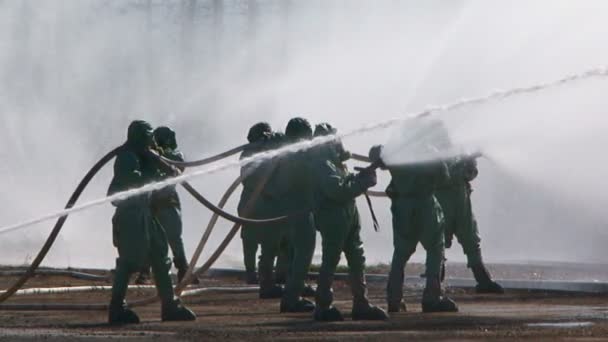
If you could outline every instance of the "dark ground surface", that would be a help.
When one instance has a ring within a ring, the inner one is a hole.
[[[496,339],[561,340],[600,341],[608,339],[608,296],[518,291],[509,291],[503,296],[481,295],[459,289],[448,289],[448,294],[460,304],[460,313],[446,314],[422,314],[419,302],[422,289],[412,287],[406,288],[406,300],[409,312],[393,315],[388,322],[355,322],[350,320],[349,288],[342,282],[336,282],[336,304],[347,316],[346,322],[332,323],[315,323],[309,314],[279,314],[277,300],[258,300],[255,293],[239,294],[207,293],[184,300],[199,316],[196,322],[176,323],[160,323],[160,308],[157,303],[135,309],[143,320],[142,324],[123,327],[111,327],[106,324],[107,313],[98,311],[0,311],[0,340],[21,341],[43,340],[47,341],[116,340],[184,340],[220,340],[243,341],[286,340],[370,340],[376,341],[433,339],[454,340]],[[85,303],[108,302],[109,292],[98,291],[72,294],[19,296],[11,298],[9,303]],[[28,287],[44,287],[86,285],[109,285],[104,282],[83,281],[61,276],[38,276],[28,283]],[[370,296],[373,302],[384,307],[384,283],[370,284]],[[204,279],[203,286],[240,286],[240,281],[233,278]],[[539,323],[573,323],[581,323],[585,326],[569,327],[549,327],[533,325]],[[128,293],[130,301],[150,295],[154,291],[139,290]],[[14,277],[0,277],[0,287],[5,288]]]

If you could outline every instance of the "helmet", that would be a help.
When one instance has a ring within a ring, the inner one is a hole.
[[[320,123],[315,126],[314,135],[314,137],[331,135],[337,133],[337,130],[328,123]]]
[[[153,129],[151,125],[147,122],[143,120],[135,120],[130,123],[128,129],[127,144],[131,147],[138,151],[142,151],[149,148],[153,146],[154,142],[153,137]]]
[[[300,117],[296,117],[289,121],[285,130],[285,134],[287,138],[294,139],[311,139],[313,134],[312,127],[308,120]]]
[[[370,159],[372,164],[373,163],[383,163],[382,161],[381,154],[382,156],[383,145],[375,145],[370,148],[368,156]]]
[[[160,126],[154,130],[153,134],[155,140],[159,147],[164,148],[170,148],[174,149],[177,148],[176,136],[174,131],[168,127],[164,126]]]
[[[247,140],[251,143],[259,141],[267,137],[272,133],[272,129],[270,125],[266,122],[259,122],[254,125],[250,128],[247,136]]]

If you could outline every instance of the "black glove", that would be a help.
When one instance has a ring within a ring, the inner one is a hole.
[[[361,171],[355,176],[355,180],[364,188],[367,189],[376,185],[377,183],[377,179],[376,170],[374,169],[365,169]]]

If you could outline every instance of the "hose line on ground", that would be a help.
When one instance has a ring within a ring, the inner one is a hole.
[[[89,303],[85,304],[71,303],[6,303],[0,305],[0,311],[14,310],[23,311],[47,311],[51,310],[58,311],[97,311],[108,310],[110,304]],[[259,291],[259,287],[255,286],[238,286],[236,287],[206,287],[187,290],[182,292],[182,297],[194,296],[199,294],[211,292],[224,293],[250,293]],[[89,291],[104,291],[111,290],[112,286],[87,286],[83,287],[59,288],[28,289],[22,294],[36,294],[43,295],[48,294],[75,293]],[[131,284],[130,289],[155,289],[154,285],[144,286],[132,286]]]
[[[5,292],[0,295],[0,303],[3,302],[14,294],[18,290],[34,275],[35,271],[39,266],[47,254],[57,237],[68,217],[68,215],[64,215],[59,218],[56,223],[44,244],[33,261],[24,274],[13,283]],[[99,170],[115,157],[122,148],[122,146],[119,146],[108,153],[99,160],[86,174],[80,182],[70,197],[64,209],[68,209],[73,207],[86,187]]]

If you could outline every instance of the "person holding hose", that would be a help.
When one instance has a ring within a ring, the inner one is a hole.
[[[333,293],[332,288],[333,278],[342,253],[345,254],[348,264],[349,281],[353,298],[352,320],[388,320],[387,314],[378,307],[370,305],[367,295],[367,289],[365,279],[365,259],[363,245],[360,234],[361,228],[359,214],[354,199],[376,184],[376,170],[362,171],[357,174],[350,173],[344,162],[350,158],[350,153],[346,152],[340,141],[333,141],[322,145],[315,149],[318,155],[315,159],[315,195],[316,207],[314,215],[316,226],[322,237],[322,262],[319,274],[316,296],[316,307],[313,318],[318,321],[342,321],[343,317],[340,311],[332,305],[333,301]],[[315,129],[315,136],[335,135],[336,131],[330,124],[318,124]]]
[[[422,312],[453,312],[458,311],[457,305],[449,298],[443,295],[441,284],[441,272],[444,260],[444,237],[443,214],[440,206],[434,194],[438,185],[447,180],[449,176],[446,165],[441,161],[433,161],[401,165],[386,165],[382,157],[383,145],[376,145],[369,151],[369,157],[372,162],[386,169],[391,173],[392,179],[386,191],[392,202],[391,209],[393,217],[393,241],[394,249],[387,287],[387,301],[389,314],[407,310],[403,299],[404,269],[408,261],[420,242],[426,251],[426,284],[422,299]]]
[[[196,315],[181,303],[174,293],[169,272],[171,263],[168,257],[168,244],[165,232],[152,212],[152,194],[146,193],[123,200],[112,202],[116,209],[112,219],[113,229],[113,243],[118,252],[108,318],[110,324],[120,324],[139,323],[139,318],[136,313],[128,308],[125,300],[129,279],[132,274],[141,270],[148,264],[152,267],[156,288],[162,304],[161,317],[163,321],[188,321],[196,319]],[[158,166],[151,150],[154,146],[153,131],[151,125],[145,121],[137,120],[129,124],[127,140],[116,157],[114,165],[114,174],[108,190],[108,195],[140,187],[158,179]]]
[[[312,260],[315,248],[316,232],[313,219],[312,209],[314,205],[313,181],[312,172],[313,154],[309,149],[288,154],[280,158],[276,178],[275,197],[280,199],[280,207],[283,213],[291,216],[286,223],[289,243],[292,249],[292,253],[284,292],[280,306],[280,312],[312,312],[316,306],[312,302],[302,298],[301,294],[305,288],[305,282]],[[298,117],[290,120],[287,125],[285,132],[286,143],[293,144],[312,139],[313,133],[311,125],[306,119]]]
[[[472,188],[471,182],[477,177],[478,171],[476,158],[481,154],[455,153],[453,144],[450,138],[447,128],[442,121],[435,121],[433,136],[438,150],[446,153],[446,161],[451,177],[439,186],[435,194],[443,210],[445,219],[445,240],[446,248],[451,248],[454,235],[462,247],[463,251],[467,258],[467,266],[471,269],[477,283],[476,288],[476,293],[503,294],[504,290],[501,285],[492,280],[491,276],[484,264],[481,251],[481,240],[476,219],[473,213],[471,200]]]
[[[182,280],[185,275],[188,268],[188,263],[182,237],[183,223],[182,225],[181,206],[180,199],[175,186],[170,186],[155,193],[152,205],[153,213],[165,231],[169,245],[173,255],[173,262],[178,272],[177,274],[178,282]],[[168,127],[162,126],[155,129],[153,133],[156,144],[160,155],[168,159],[175,161],[184,161],[184,157],[178,148],[175,132]],[[198,284],[199,280],[193,277],[192,284]],[[163,178],[166,178],[171,175],[165,174]]]
[[[283,224],[261,225],[244,225],[241,230],[244,258],[248,283],[253,283],[259,277],[260,290],[259,295],[261,299],[276,298],[281,298],[283,291],[282,287],[277,285],[273,267],[279,253],[281,241],[285,235],[285,228]],[[267,160],[246,165],[241,168],[241,176],[243,188],[238,207],[239,215],[254,218],[264,218],[280,216],[280,201],[272,196],[274,166],[275,160]],[[283,139],[282,134],[273,132],[270,125],[265,122],[259,122],[250,128],[247,138],[251,145],[241,154],[241,159],[253,156],[258,153],[279,147]],[[256,252],[259,245],[261,249],[258,272],[257,278],[255,272]],[[253,203],[249,204],[255,194],[260,182],[266,183]]]

